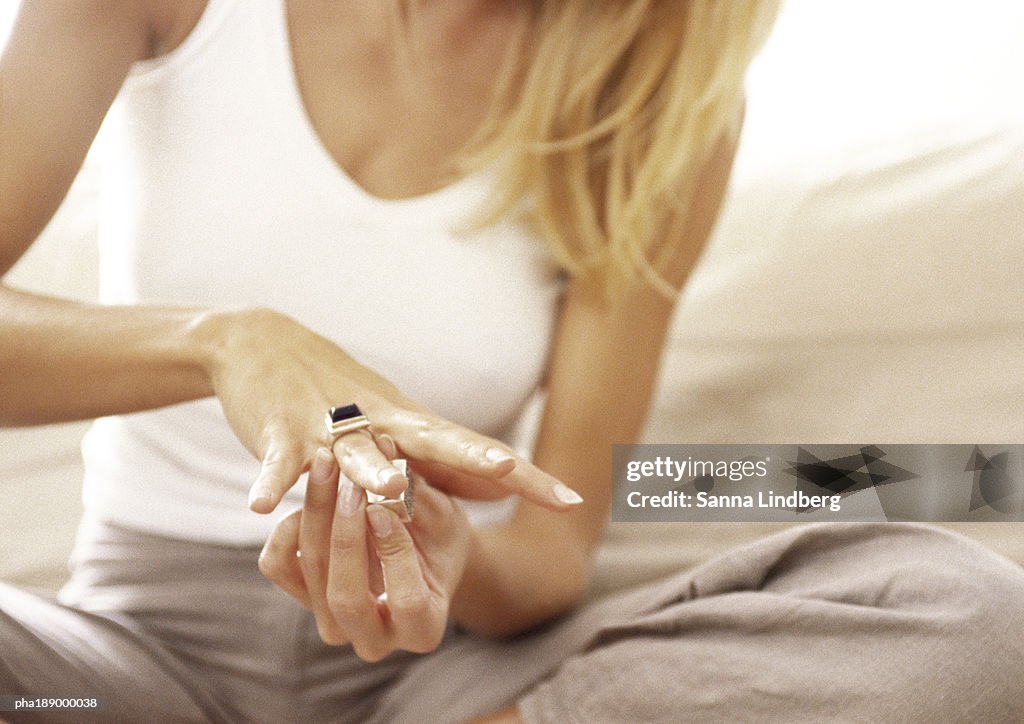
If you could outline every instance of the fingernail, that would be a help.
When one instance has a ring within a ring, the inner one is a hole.
[[[309,478],[311,482],[322,484],[328,482],[333,466],[333,456],[326,448],[319,448],[316,453],[311,464]]]
[[[380,434],[377,438],[379,444],[386,457],[390,459],[397,457],[397,446],[393,438],[386,434]]]
[[[501,448],[493,447],[486,451],[485,456],[488,460],[494,463],[499,463],[516,460],[514,456]]]
[[[272,493],[268,488],[260,487],[255,487],[250,490],[249,499],[249,503],[250,509],[260,503],[268,503],[272,502]]]
[[[346,516],[352,516],[358,509],[362,494],[362,489],[357,487],[351,480],[345,478],[340,482],[338,497],[338,505],[340,513]]]
[[[369,522],[374,534],[379,538],[384,538],[391,534],[393,522],[392,521],[392,514],[386,509],[382,507],[374,505],[367,508],[367,514]]]
[[[553,488],[553,493],[558,500],[567,504],[578,504],[583,502],[583,498],[575,491],[562,483],[558,483]]]
[[[381,468],[378,474],[378,478],[382,485],[386,486],[391,483],[398,480],[403,487],[407,487],[408,481],[406,477],[398,470],[392,467]]]

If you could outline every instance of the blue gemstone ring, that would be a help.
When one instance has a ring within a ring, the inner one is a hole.
[[[334,440],[345,434],[370,427],[370,422],[355,403],[347,405],[332,407],[325,416],[325,423],[328,431]]]

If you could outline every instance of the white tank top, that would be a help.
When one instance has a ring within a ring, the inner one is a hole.
[[[504,436],[539,383],[551,333],[559,288],[557,269],[542,244],[525,225],[510,219],[476,233],[459,233],[457,228],[487,197],[493,175],[481,172],[433,193],[403,200],[377,199],[352,181],[326,151],[307,118],[294,76],[283,0],[212,0],[191,35],[169,55],[135,65],[114,107],[115,141],[100,217],[100,290],[103,303],[270,307],[286,313],[329,339],[440,415],[493,436]],[[232,434],[215,398],[142,413],[98,419],[86,437],[84,502],[87,516],[162,535],[230,544],[261,544],[279,516],[301,504],[302,485],[292,492],[273,517],[250,513],[246,496],[260,466]]]

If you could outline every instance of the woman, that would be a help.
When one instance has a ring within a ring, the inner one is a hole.
[[[121,94],[124,152],[117,160],[102,231],[101,306],[86,306],[2,289],[3,422],[20,425],[99,417],[86,442],[85,513],[72,579],[56,607],[7,588],[0,592],[0,690],[99,696],[115,720],[455,719],[494,712],[495,720],[556,719],[557,686],[532,687],[628,609],[680,600],[682,588],[653,590],[578,614],[568,624],[506,644],[490,641],[534,629],[578,604],[610,504],[609,446],[639,435],[674,300],[709,234],[725,187],[742,116],[741,76],[773,16],[772,2],[416,2],[372,3],[125,0],[26,0],[2,65],[2,269],[7,270],[32,242],[59,203],[113,99]],[[543,378],[547,398],[532,463],[518,456],[500,439]],[[396,460],[407,459],[418,477],[412,521],[368,500],[363,490],[396,497],[409,485]],[[579,663],[578,681],[634,707],[653,698]],[[513,510],[475,509],[492,524],[473,527],[454,495],[487,499],[510,492],[523,498]],[[648,716],[666,718],[679,695],[666,693]],[[793,704],[809,716],[821,711],[817,696]],[[277,593],[254,569],[258,569],[312,613]],[[341,430],[325,427],[323,414],[336,406]]]

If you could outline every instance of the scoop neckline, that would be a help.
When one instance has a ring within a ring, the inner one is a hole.
[[[398,197],[385,197],[374,194],[357,181],[332,154],[314,125],[300,87],[292,44],[288,12],[288,0],[278,2],[279,26],[285,71],[287,91],[299,122],[303,129],[303,134],[314,148],[314,154],[324,166],[328,167],[336,178],[365,203],[373,206],[408,209],[433,205],[460,196],[468,189],[479,184],[483,176],[483,170],[476,170],[436,189],[415,195]]]

